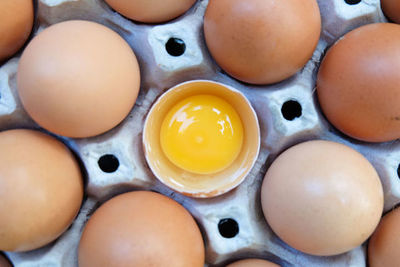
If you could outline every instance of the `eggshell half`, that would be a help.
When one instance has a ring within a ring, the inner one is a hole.
[[[155,102],[146,118],[143,133],[143,143],[145,156],[151,170],[160,181],[171,188],[179,192],[193,197],[206,198],[217,196],[227,192],[240,184],[246,177],[256,162],[259,153],[260,145],[260,130],[257,115],[246,97],[239,91],[229,86],[212,81],[202,80],[194,80],[179,84],[167,91]],[[165,155],[160,144],[160,132],[165,116],[174,105],[187,97],[200,94],[213,95],[225,100],[233,107],[240,117],[243,124],[243,142],[241,150],[239,154],[233,162],[226,168],[219,172],[211,174],[199,174],[186,171],[173,164]]]

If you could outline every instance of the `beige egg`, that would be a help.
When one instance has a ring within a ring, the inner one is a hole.
[[[69,21],[56,24],[46,29],[34,38],[24,51],[20,61],[17,76],[18,92],[24,107],[31,117],[42,127],[54,133],[65,136],[79,138],[99,135],[118,125],[128,114],[136,101],[140,84],[140,78],[139,67],[135,55],[128,44],[118,34],[104,26],[97,23],[86,21]]]
[[[369,161],[358,152],[342,144],[328,141],[309,141],[292,147],[281,154],[268,169],[262,185],[261,195],[262,207],[266,220],[274,232],[286,243],[296,249],[306,253],[322,256],[336,255],[350,250],[362,244],[372,234],[379,222],[383,209],[383,189],[377,173]]]
[[[345,134],[357,139],[370,142],[383,142],[390,141],[400,138],[400,95],[399,91],[400,73],[400,26],[392,23],[377,23],[363,26],[348,33],[333,46],[329,49],[320,66],[317,81],[317,87],[318,99],[323,112],[327,118],[334,126]]]
[[[150,23],[159,23],[171,20],[181,15],[189,9],[196,1],[196,0],[130,0],[105,0],[113,9],[125,16],[131,19],[139,22]]]
[[[79,246],[79,267],[130,267],[149,266],[204,267],[205,253],[203,240],[199,229],[195,221],[187,210],[173,200],[160,194],[152,192],[138,191],[123,194],[113,198],[102,205],[89,220],[82,235]]]
[[[265,0],[215,0],[209,2],[204,19],[204,33],[207,46],[212,56],[222,69],[235,78],[248,83],[257,84],[268,84],[281,81],[291,76],[301,69],[311,57],[315,49],[319,39],[321,28],[321,19],[318,5],[316,0],[295,0],[287,1]]]
[[[29,130],[10,130],[0,132],[0,213],[6,215],[0,217],[0,250],[9,251],[26,251],[35,249],[50,243],[62,234],[70,225],[79,211],[83,196],[83,183],[80,168],[73,155],[66,146],[55,138],[37,131]]]
[[[0,5],[0,62],[10,57],[18,51],[24,44],[27,40],[32,30],[34,19],[34,15],[33,0],[0,0]]]
[[[259,259],[244,259],[246,260],[241,260],[230,264],[225,267],[278,267],[280,266],[276,264],[265,260]]]
[[[371,238],[368,244],[368,262],[370,267],[379,267],[400,266],[400,256],[398,252],[398,248],[400,247],[400,242],[399,238],[400,234],[400,209],[396,208],[384,216],[375,232]]]

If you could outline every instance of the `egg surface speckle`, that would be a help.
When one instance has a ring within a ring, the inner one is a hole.
[[[262,208],[267,221],[272,229],[281,239],[294,248],[303,252],[320,256],[336,255],[350,250],[360,245],[372,234],[380,219],[383,208],[383,189],[377,173],[369,161],[356,151],[344,145],[328,141],[310,141],[293,146],[285,151],[275,160],[266,173],[262,186],[261,194]]]
[[[159,23],[167,21],[175,18],[181,15],[189,9],[196,1],[196,0],[130,0],[105,0],[110,6],[118,12],[127,17],[133,20],[146,23]]]
[[[311,57],[319,39],[321,28],[321,19],[318,5],[315,0],[297,0],[287,1],[265,0],[215,0],[209,2],[204,19],[204,33],[207,46],[212,56],[221,68],[233,77],[245,82],[255,84],[268,84],[281,81],[291,76],[301,69]]]
[[[347,135],[360,140],[371,142],[382,142],[394,140],[400,137],[400,92],[399,88],[400,78],[400,25],[389,23],[378,23],[360,27],[348,33],[333,46],[329,49],[320,66],[317,81],[317,90],[319,102],[323,112],[327,118],[334,126]]]
[[[188,211],[175,201],[160,194],[151,192],[139,191],[122,194],[113,198],[102,205],[89,220],[83,232],[79,246],[79,267],[129,267],[148,266],[203,267],[205,254],[203,240],[197,224]]]
[[[136,101],[140,84],[140,78],[139,67],[135,55],[128,44],[115,32],[100,24],[87,21],[66,21],[51,26],[40,33],[32,40],[23,53],[19,65],[17,76],[18,92],[24,107],[30,116],[42,127],[54,133],[64,136],[78,138],[94,136],[104,133],[119,124],[128,114]]]
[[[34,15],[33,0],[1,0],[0,3],[0,62],[6,59],[16,53],[24,44],[27,40],[32,30],[34,19]]]
[[[70,225],[79,211],[83,196],[83,183],[80,168],[73,155],[64,144],[52,137],[37,131],[29,130],[10,130],[0,132],[0,213],[5,215],[0,217],[0,250],[9,251],[26,251],[35,249],[50,243],[62,234]]]

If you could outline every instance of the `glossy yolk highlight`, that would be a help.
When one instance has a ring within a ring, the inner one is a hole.
[[[218,172],[228,167],[237,157],[241,150],[244,136],[242,123],[240,117],[231,105],[221,98],[211,95],[196,95],[187,98],[177,103],[167,114],[161,126],[160,139],[162,150],[169,160],[177,166],[189,172],[201,174],[209,174]]]

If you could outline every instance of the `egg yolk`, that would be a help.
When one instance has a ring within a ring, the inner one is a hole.
[[[193,173],[204,174],[209,174],[218,172],[228,167],[237,157],[241,150],[244,135],[241,119],[233,107],[223,99],[212,95],[196,95],[184,99],[171,108],[164,119],[161,127],[160,136],[160,140],[162,149],[167,158],[174,164],[182,169]]]

